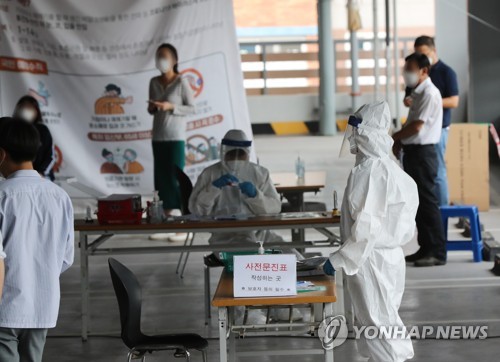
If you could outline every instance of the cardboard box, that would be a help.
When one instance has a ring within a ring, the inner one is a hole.
[[[489,165],[488,140],[489,135],[488,130],[488,125],[484,124],[468,124],[452,124],[450,128],[446,156],[446,160],[450,198],[451,202],[459,204],[472,204],[477,205],[480,211],[489,211],[490,202]]]

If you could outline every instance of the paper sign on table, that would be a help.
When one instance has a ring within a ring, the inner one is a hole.
[[[269,255],[248,255],[234,256],[234,297],[258,297],[289,296],[297,294],[296,287],[296,256],[292,254],[273,254]]]

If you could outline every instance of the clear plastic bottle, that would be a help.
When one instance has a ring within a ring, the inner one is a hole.
[[[304,180],[305,176],[305,164],[304,160],[300,158],[300,156],[299,155],[295,163],[295,172],[298,180]]]

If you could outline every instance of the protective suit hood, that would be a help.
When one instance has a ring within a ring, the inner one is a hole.
[[[221,142],[221,154],[220,156],[222,165],[225,171],[236,176],[240,172],[244,170],[241,170],[245,168],[249,165],[250,150],[252,142],[242,130],[232,129],[227,132]],[[231,161],[226,160],[226,154],[230,152],[235,152],[238,154],[245,153],[246,160],[240,160],[236,159]]]
[[[362,120],[353,136],[355,139],[358,149],[356,160],[357,165],[367,158],[381,158],[389,156],[393,145],[393,140],[388,133],[391,125],[391,117],[389,107],[386,101],[368,103],[364,105],[355,112],[354,116]]]

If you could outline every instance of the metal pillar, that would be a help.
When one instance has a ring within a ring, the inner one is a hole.
[[[385,97],[386,101],[390,103],[389,100],[390,89],[391,77],[391,64],[390,41],[390,7],[389,0],[385,0],[385,24],[386,34],[385,47],[386,69],[386,76]]]
[[[332,135],[336,134],[336,118],[335,95],[335,68],[334,51],[332,33],[331,0],[318,0],[318,34],[319,56],[319,73],[320,79],[319,102],[320,124],[320,133],[323,135]]]
[[[359,83],[359,69],[358,65],[359,53],[357,33],[356,31],[351,31],[350,34],[351,58],[351,75],[352,83],[351,88],[352,110],[353,114],[359,107],[359,103],[358,100],[360,95],[361,95]]]
[[[374,99],[376,102],[379,98],[380,86],[380,78],[379,80],[380,75],[379,54],[378,27],[378,0],[373,0],[373,43],[374,72],[375,83],[374,81]]]
[[[400,120],[402,99],[400,97],[400,85],[400,73],[399,62],[400,58],[399,49],[398,28],[397,21],[397,13],[396,0],[393,0],[393,38],[394,60],[395,98],[395,117],[396,123],[395,125],[396,129],[400,129],[401,119]]]

